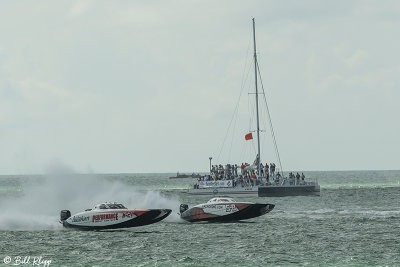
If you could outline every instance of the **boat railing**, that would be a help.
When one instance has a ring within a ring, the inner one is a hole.
[[[291,179],[287,177],[282,177],[279,179],[272,180],[269,182],[264,181],[263,178],[265,177],[263,177],[255,184],[249,181],[236,182],[234,186],[232,186],[236,188],[239,187],[244,187],[242,188],[252,187],[256,185],[275,185],[280,186],[289,185],[293,186],[300,185],[318,185],[318,181],[317,178],[304,180],[300,180],[300,182],[299,183],[297,179]],[[188,189],[200,189],[199,186],[199,182],[195,182],[197,183],[188,186]]]

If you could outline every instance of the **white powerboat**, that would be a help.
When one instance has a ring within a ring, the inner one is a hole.
[[[269,212],[274,208],[275,204],[263,204],[248,202],[237,202],[231,198],[227,197],[216,197],[211,199],[206,203],[197,205],[189,209],[187,204],[181,204],[180,208],[180,212],[181,218],[185,220],[190,222],[205,221],[222,222],[231,221],[235,221],[253,218],[263,215]]]
[[[121,204],[117,203],[110,203],[107,202],[96,205],[93,209],[89,209],[71,216],[71,212],[68,210],[62,210],[60,214],[60,223],[62,223],[64,227],[71,228],[75,228],[85,230],[95,230],[110,229],[134,227],[155,223],[164,219],[171,213],[171,209],[160,209],[130,210]]]

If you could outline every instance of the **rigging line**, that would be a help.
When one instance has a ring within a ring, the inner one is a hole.
[[[256,146],[255,142],[252,141],[253,154],[251,155],[257,155],[257,153],[258,155]],[[253,159],[251,159],[250,164],[252,164]],[[252,140],[254,140],[253,138]]]
[[[251,129],[251,114],[250,107],[251,105],[249,97],[247,97],[247,113],[249,118],[248,119],[248,131],[252,130]]]
[[[280,157],[276,140],[272,123],[272,121],[269,110],[268,106],[265,92],[261,76],[261,74],[258,63],[257,61],[257,68],[259,75],[261,86],[263,91],[264,99],[266,105],[266,109],[268,117],[272,136],[276,154],[279,164],[282,173],[282,177],[284,177],[284,175]]]
[[[253,103],[253,100],[252,98],[248,97],[248,105],[249,123],[249,132],[252,132],[252,126],[254,122],[252,121],[256,121],[255,117],[256,112],[254,108],[253,109],[253,104],[255,105],[255,103]],[[251,86],[249,86],[249,89],[248,94],[253,94],[252,91],[254,88]]]
[[[230,162],[231,153],[233,145],[233,143],[235,135],[235,133],[234,135],[238,119],[238,113],[235,117],[234,122],[232,133],[231,143],[230,146],[228,156],[228,162]]]
[[[244,85],[246,82],[248,78],[250,71],[251,64],[249,64],[249,69],[247,73],[247,75],[243,75],[242,84],[238,100],[235,108],[234,113],[231,120],[229,124],[224,138],[217,157],[216,159],[218,163],[219,160],[223,149],[227,138],[229,133],[230,128],[235,117],[236,115],[237,117],[238,109],[242,93],[245,86]],[[244,70],[246,69],[247,62],[249,57],[249,53],[250,47],[251,37],[249,40],[247,52],[245,61]]]
[[[266,109],[270,126],[271,133],[273,140],[275,151],[279,164],[280,167],[283,175],[283,170],[279,152],[276,140],[271,118],[267,102],[266,97],[265,90],[263,84],[259,67],[258,63],[257,62],[257,67],[260,78],[260,81],[262,88],[264,96],[264,100],[266,105]]]
[[[249,39],[247,49],[245,60],[244,68],[243,69],[243,73],[246,73],[246,69],[249,57],[250,46],[251,42],[251,33],[250,36],[248,39]],[[247,73],[247,75],[243,75],[242,80],[241,87],[242,89],[245,85],[245,81],[246,82],[250,71],[250,67]],[[252,65],[250,64],[249,64],[250,66]]]
[[[248,122],[249,122],[248,128],[250,133],[252,126],[251,128],[252,122],[252,115],[254,115],[254,110],[252,109],[250,109],[251,103],[251,101],[249,97],[247,99],[247,110],[248,108],[247,114],[249,114],[249,118]],[[246,80],[247,82],[252,68],[252,64],[249,64],[247,73],[246,78]],[[248,94],[250,93],[250,89],[249,89],[248,90]],[[245,84],[243,84],[244,88],[246,86]],[[253,114],[251,113],[252,111],[253,113]],[[250,88],[250,87],[248,84],[249,87]]]
[[[263,134],[261,135],[260,136],[261,147],[266,147],[266,134]],[[264,129],[266,129],[268,128],[264,126],[267,126],[265,125],[265,121],[263,121],[263,125],[262,125]],[[261,133],[266,131],[264,131],[264,130],[260,130]],[[260,158],[261,160],[261,156],[260,154]]]
[[[217,162],[218,162],[222,152],[222,150],[224,146],[227,139],[228,133],[229,133],[229,129],[231,128],[232,123],[234,119],[237,114],[236,115],[238,108],[239,102],[241,97],[242,89],[241,92],[235,108],[234,113],[230,122],[227,129],[223,142],[220,148],[220,150],[217,157]]]
[[[244,146],[244,150],[243,157],[241,159],[241,163],[247,163],[247,159],[251,157],[253,157],[251,156],[255,154],[252,152],[251,151],[251,147],[247,146]]]
[[[231,141],[229,150],[228,155],[228,163],[230,160],[230,158],[232,154],[232,150],[234,139],[238,135],[235,135],[239,115],[238,114],[238,110],[236,116],[234,120],[234,125],[233,125]],[[242,91],[245,87],[246,81],[247,81],[250,73],[251,68],[251,64],[250,63],[246,75],[243,75],[242,86],[241,85]],[[249,55],[250,39],[248,45],[248,50],[246,58],[246,62],[244,70],[244,73],[246,73],[246,68],[248,60]],[[238,106],[239,108],[239,104],[238,102]]]
[[[244,158],[245,160],[245,158],[244,154],[245,155],[246,146],[244,146],[246,145],[242,146],[242,150],[240,154],[240,157],[239,157],[242,161],[242,163]]]
[[[252,99],[249,97],[247,97],[247,113],[249,117],[248,122],[248,132],[250,132],[252,131],[252,127],[254,115],[255,112],[253,108],[252,107]],[[252,88],[249,84],[248,87],[248,93],[249,95],[252,89]],[[248,74],[250,74],[250,70],[252,69],[252,65],[249,65],[249,70]]]
[[[266,116],[267,113],[265,108],[264,105],[261,105],[260,118],[260,122],[263,130],[260,130],[260,133],[265,132],[265,134],[261,135],[260,136],[261,143],[262,141],[261,147],[265,147],[269,146],[269,144],[273,145],[272,140],[272,138],[270,139],[267,137],[271,136],[267,134],[267,129],[269,129],[268,122],[267,122],[268,120]],[[270,149],[264,149],[265,152],[268,152],[263,154],[265,155],[272,152],[269,152],[275,148]],[[268,142],[271,141],[271,143]]]

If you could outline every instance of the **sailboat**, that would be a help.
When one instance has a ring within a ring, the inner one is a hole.
[[[280,172],[272,173],[271,180],[263,175],[263,171],[260,167],[261,160],[260,157],[260,133],[259,102],[258,77],[259,69],[257,60],[255,26],[255,18],[252,19],[253,29],[254,67],[255,79],[255,102],[257,127],[256,131],[257,147],[257,153],[256,158],[253,164],[245,167],[244,169],[251,177],[245,176],[245,178],[232,175],[226,176],[222,179],[217,179],[212,177],[211,168],[211,156],[210,159],[210,174],[201,179],[191,188],[187,192],[188,195],[207,196],[213,195],[214,196],[220,195],[227,196],[248,196],[250,195],[262,197],[277,197],[288,196],[311,195],[320,195],[320,187],[317,181],[305,181],[304,176],[300,179],[298,174],[296,178],[291,172],[289,177],[285,177],[279,155],[271,120],[269,115],[269,122],[271,129],[272,136],[280,167]],[[252,134],[250,133],[244,138],[252,140]],[[270,114],[267,106],[268,115]]]

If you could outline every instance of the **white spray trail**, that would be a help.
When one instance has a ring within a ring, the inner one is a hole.
[[[164,220],[171,222],[181,221],[176,211],[179,207],[179,203],[178,199],[167,199],[155,191],[140,192],[129,186],[120,182],[110,181],[99,176],[74,174],[72,171],[66,171],[64,167],[62,171],[53,171],[49,174],[45,176],[43,183],[39,183],[34,185],[25,185],[23,189],[23,196],[16,198],[10,198],[0,203],[0,230],[37,230],[60,229],[62,228],[59,222],[59,214],[62,209],[68,209],[73,214],[88,208],[92,208],[97,204],[105,201],[114,202],[120,202],[130,209],[145,209],[168,208],[173,210],[172,214]]]

